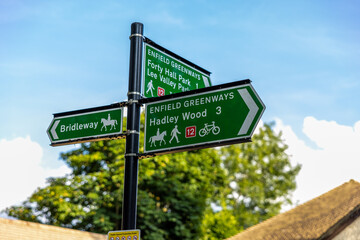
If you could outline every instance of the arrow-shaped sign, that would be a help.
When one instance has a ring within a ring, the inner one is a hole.
[[[232,143],[251,141],[249,140],[259,120],[265,109],[265,107],[250,83],[249,79],[228,84],[220,85],[180,94],[158,98],[146,104],[145,147],[144,145],[145,153],[154,153],[159,154],[187,150],[224,145]]]
[[[60,122],[60,120],[56,120],[51,128],[50,132],[53,137],[54,140],[58,140],[59,138],[56,132],[56,129],[58,125]]]
[[[249,108],[249,112],[248,113],[243,124],[238,133],[238,135],[242,135],[247,133],[249,129],[251,124],[255,118],[256,116],[257,111],[258,113],[259,108],[254,100],[246,88],[241,88],[243,89],[238,89],[239,94],[240,94],[248,108]]]
[[[168,95],[211,86],[210,77],[210,72],[204,69],[168,50],[150,40],[146,37],[144,47],[144,65],[143,78],[144,96],[148,98]]]
[[[122,116],[123,112],[121,107],[117,104],[111,105],[93,108],[74,111],[56,114],[54,114],[54,118],[50,124],[47,132],[52,146],[78,143],[99,140],[119,138],[123,137],[122,130]]]

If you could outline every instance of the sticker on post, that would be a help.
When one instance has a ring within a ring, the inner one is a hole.
[[[112,231],[108,232],[108,235],[107,240],[140,240],[140,230],[138,229],[134,229],[136,230],[130,230]]]

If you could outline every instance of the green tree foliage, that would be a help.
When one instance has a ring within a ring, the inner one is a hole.
[[[234,235],[239,232],[239,228],[238,223],[235,216],[234,216],[232,211],[225,209],[215,212],[210,208],[208,208],[203,219],[203,222],[201,227],[202,231],[202,240],[214,240],[223,239]]]
[[[252,143],[228,146],[220,149],[224,167],[227,172],[227,178],[229,184],[225,198],[227,208],[231,209],[238,222],[239,227],[247,228],[279,213],[281,207],[285,204],[291,204],[290,194],[296,187],[295,178],[300,170],[300,165],[292,166],[289,157],[284,151],[289,147],[284,144],[280,134],[275,134],[270,125],[265,124],[260,130],[258,134],[254,134]]]
[[[206,240],[221,239],[231,236],[243,229],[278,213],[283,203],[290,202],[289,195],[295,188],[295,177],[301,167],[291,165],[288,156],[284,152],[287,146],[282,143],[281,136],[274,133],[268,124],[261,128],[260,133],[253,136],[253,143],[240,144],[216,149],[207,149],[160,156],[139,160],[139,178],[137,226],[142,232],[142,239],[202,239]],[[62,154],[61,158],[72,169],[72,173],[64,177],[48,179],[48,186],[38,189],[20,206],[14,206],[5,210],[7,214],[20,219],[89,231],[103,233],[121,228],[122,195],[124,171],[124,158],[125,140],[114,140],[82,144],[78,149]]]

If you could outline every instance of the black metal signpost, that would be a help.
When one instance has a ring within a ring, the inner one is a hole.
[[[167,153],[225,145],[251,141],[251,135],[265,108],[250,84],[250,79],[237,82],[210,87],[210,73],[194,64],[159,46],[143,36],[143,24],[135,21],[131,26],[128,97],[128,101],[111,105],[56,114],[47,131],[51,142],[51,146],[55,146],[108,139],[122,138],[126,135],[123,205],[122,210],[122,230],[135,230],[136,226],[138,180],[138,171],[139,159]],[[168,149],[151,149],[151,144],[149,150],[139,155],[140,117],[140,108],[142,104],[146,104],[146,109],[150,108],[149,113],[153,113],[149,126],[146,126],[145,132],[151,137],[153,145],[158,140],[166,142],[164,137],[160,138],[158,125],[170,132],[179,142],[176,130],[178,126],[173,126],[182,115],[182,123],[179,119],[179,125],[186,134],[181,137],[185,145],[174,145]],[[155,89],[152,80],[158,80],[157,74],[163,78],[169,75],[167,84],[175,88],[176,84],[179,88],[173,92],[169,91],[170,95],[165,94],[166,86],[159,86],[164,91],[159,96],[146,99],[142,97],[142,80],[143,46],[145,41],[155,48],[150,51],[154,59],[147,61],[148,67],[153,68],[151,74],[148,68],[149,76],[154,77],[146,86],[149,93]],[[226,127],[230,123],[223,123],[217,120],[226,112],[227,108],[231,108],[224,117],[235,116],[233,110],[238,109],[237,121],[242,121],[242,125],[236,126],[236,131]],[[140,230],[132,231],[109,232],[108,239],[114,239],[114,236],[122,236],[127,234],[134,239],[140,239]],[[126,132],[122,133],[122,109],[125,105],[127,109],[127,123]],[[200,127],[204,126],[214,128],[211,135],[209,130],[205,133]],[[170,121],[170,125],[162,122],[167,119],[176,119],[176,122]],[[192,109],[195,113],[188,112],[187,118],[183,111]],[[178,107],[180,111],[175,111],[178,105],[186,109]],[[158,129],[158,134],[150,128]],[[155,64],[156,58],[162,60]],[[167,65],[160,66],[164,60]],[[179,87],[181,83],[187,87]],[[231,102],[237,106],[232,108]],[[208,134],[208,141],[204,136]],[[210,120],[214,123],[209,125]],[[191,122],[191,119],[198,122]]]
[[[138,172],[139,137],[140,131],[140,103],[138,102],[141,97],[141,81],[142,59],[143,33],[143,24],[135,22],[131,25],[130,46],[129,84],[128,99],[127,124],[127,130],[128,134],[126,138],[125,165],[124,188],[122,218],[122,230],[136,229],[137,194]]]

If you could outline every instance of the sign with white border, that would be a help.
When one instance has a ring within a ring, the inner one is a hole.
[[[144,59],[143,82],[144,96],[147,98],[163,96],[167,95],[211,86],[210,77],[210,72],[196,65],[168,50],[160,46],[148,39],[146,39],[144,45]]]
[[[158,153],[162,154],[231,144],[250,141],[250,138],[265,109],[265,106],[253,88],[249,80],[240,81],[211,87],[185,93],[167,96],[153,100],[145,104],[145,127],[144,154]]]
[[[123,138],[122,130],[123,108],[118,104],[111,105],[93,108],[79,110],[55,114],[47,130],[48,135],[52,146],[72,144],[84,142],[102,140],[119,138]]]

